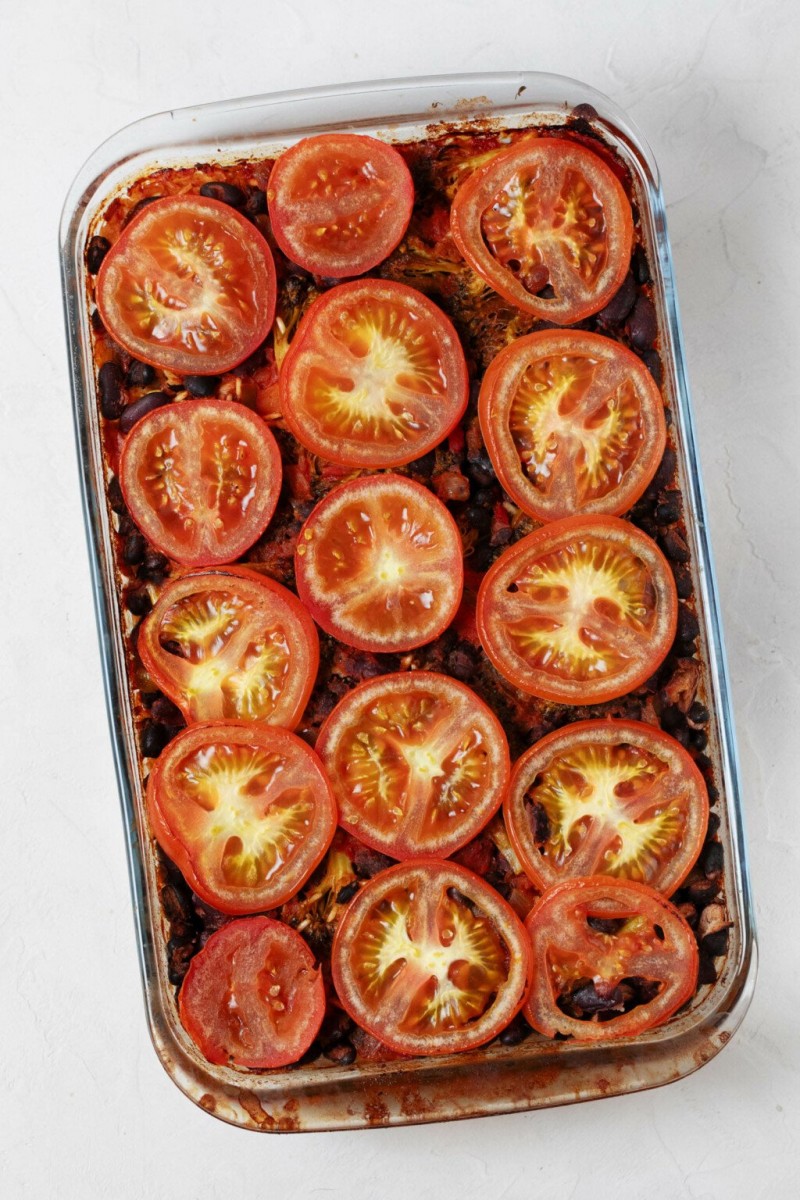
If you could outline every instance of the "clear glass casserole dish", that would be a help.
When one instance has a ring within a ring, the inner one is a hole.
[[[99,148],[80,171],[66,200],[60,234],[62,275],[78,449],[106,693],[125,828],[144,991],[152,1040],[163,1065],[179,1088],[201,1107],[228,1122],[257,1130],[319,1130],[421,1122],[531,1109],[644,1089],[682,1077],[708,1061],[726,1044],[747,1010],[755,979],[755,943],[725,659],[705,521],[662,193],[652,153],[624,115],[608,99],[575,81],[542,74],[505,73],[364,84],[250,98],[157,115],[125,128]],[[160,169],[270,157],[303,136],[333,128],[369,133],[397,143],[423,140],[445,129],[518,129],[561,124],[580,105],[583,113],[630,171],[653,284],[665,400],[672,415],[672,429],[700,631],[703,693],[711,713],[708,750],[718,791],[719,841],[724,859],[725,902],[731,926],[726,954],[713,981],[700,987],[692,1003],[661,1028],[628,1042],[582,1045],[531,1037],[515,1047],[496,1042],[482,1049],[444,1058],[355,1063],[346,1066],[317,1062],[268,1073],[243,1072],[207,1064],[182,1029],[167,971],[165,921],[159,898],[158,868],[144,813],[140,752],[136,739],[113,549],[113,517],[106,498],[107,474],[98,410],[84,251],[98,214],[133,181]]]

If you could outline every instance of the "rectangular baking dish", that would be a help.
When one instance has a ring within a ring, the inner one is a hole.
[[[725,1045],[743,1018],[754,988],[756,954],[733,730],[721,629],[708,541],[662,193],[652,153],[625,115],[603,96],[580,83],[553,75],[514,72],[367,83],[254,97],[160,114],[128,126],[103,144],[83,166],[67,196],[60,231],[61,264],[78,455],[107,704],[125,829],[143,986],[151,1036],[159,1058],[176,1085],[198,1105],[231,1124],[263,1131],[306,1131],[406,1124],[526,1110],[640,1090],[678,1079],[707,1062]],[[724,859],[725,899],[731,929],[727,953],[715,983],[702,986],[691,1005],[659,1030],[631,1041],[590,1047],[532,1036],[516,1047],[496,1044],[455,1057],[343,1065],[317,1062],[271,1073],[249,1073],[208,1065],[184,1033],[167,976],[164,927],[146,823],[112,554],[112,531],[98,417],[83,256],[92,221],[111,198],[134,179],[159,168],[269,156],[301,137],[325,129],[355,130],[398,141],[422,138],[445,127],[518,128],[561,122],[579,105],[591,105],[593,123],[632,172],[654,286],[664,378],[662,390],[671,410],[700,625],[705,697],[712,712],[708,746],[720,795],[717,806]]]

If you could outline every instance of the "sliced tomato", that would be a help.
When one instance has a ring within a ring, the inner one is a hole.
[[[545,525],[506,550],[487,572],[479,593],[476,618],[481,645],[498,671],[524,692],[564,704],[591,704],[619,697],[636,689],[657,670],[673,643],[677,621],[677,592],[668,563],[653,541],[630,523],[615,517],[572,517]]]
[[[692,996],[696,988],[699,959],[697,943],[690,928],[674,906],[655,890],[634,881],[599,876],[562,880],[543,895],[525,922],[533,950],[533,985],[524,1012],[534,1029],[547,1036],[570,1036],[577,1041],[597,1041],[633,1037],[663,1023]]]
[[[444,675],[422,671],[384,676],[362,683],[343,698],[324,723],[315,746],[331,781],[339,807],[341,825],[369,846],[397,859],[424,857],[445,858],[470,841],[497,811],[508,786],[510,767],[508,744],[501,725],[489,708],[468,687]]]
[[[276,295],[275,269],[269,246],[255,226],[233,208],[215,200],[192,194],[163,198],[150,203],[129,224],[104,259],[97,278],[96,299],[103,323],[113,338],[138,360],[182,374],[219,374],[241,363],[264,341],[273,324]]]
[[[267,197],[274,238],[289,259],[315,274],[332,278],[360,275],[382,262],[399,243],[409,223],[415,194],[410,173],[398,150],[369,136],[336,133],[306,137],[282,154],[273,167],[268,184]]]
[[[285,925],[264,916],[231,921],[212,934],[201,951],[192,959],[179,995],[179,1015],[184,1028],[209,1062],[226,1066],[270,1070],[296,1062],[308,1049],[319,1030],[325,1011],[325,991],[321,972],[315,963],[313,954],[300,935]]]
[[[295,561],[298,594],[320,627],[352,647],[375,652],[391,652],[411,649],[433,640],[451,622],[459,607],[463,581],[463,560],[459,532],[446,507],[421,485],[397,475],[383,474],[355,479],[333,490],[314,509],[299,535]]]
[[[398,467],[427,453],[450,433],[465,412],[468,396],[468,376],[464,355],[454,327],[440,309],[421,293],[401,283],[371,279],[340,285],[318,298],[305,315],[280,371],[281,410],[292,433],[309,451],[339,464],[357,467]]]
[[[577,330],[555,331],[546,330],[518,338],[495,357],[485,375],[480,392],[479,412],[482,435],[501,484],[517,505],[541,522],[582,513],[620,514],[630,508],[645,490],[658,468],[667,441],[662,395],[645,365],[633,352],[605,337]]]
[[[525,138],[497,154],[471,174],[457,191],[450,216],[453,236],[466,261],[496,292],[526,312],[558,324],[572,324],[600,310],[619,288],[627,272],[632,251],[633,225],[631,205],[618,178],[596,153],[575,141],[546,137]]]
[[[344,1008],[359,1025],[399,1053],[430,1055],[464,1051],[483,1044],[499,1034],[522,1007],[530,984],[530,946],[521,921],[495,890],[470,871],[451,862],[412,860],[373,876],[350,903],[338,927],[332,951],[333,982]]]
[[[234,561],[257,540],[273,516],[280,490],[282,471],[278,445],[265,422],[235,402],[192,399],[169,404],[144,416],[133,428],[124,443],[120,464],[120,482],[130,514],[148,540],[168,557],[186,566],[214,566]]]
[[[704,778],[689,754],[674,738],[642,722],[623,720],[592,720],[569,725],[541,739],[517,761],[504,805],[504,818],[511,840],[527,875],[542,891],[564,877],[609,874],[645,883],[668,896],[680,886],[699,855],[707,831],[709,804]]]
[[[137,648],[148,672],[160,688],[180,708],[188,722],[235,719],[262,721],[292,730],[298,723],[313,689],[319,662],[319,641],[315,625],[295,595],[266,576],[239,566],[188,575],[168,582],[151,613],[141,623]]]
[[[210,905],[228,914],[245,914],[276,908],[296,894],[323,858],[335,833],[337,814],[331,787],[316,754],[294,734],[276,727],[246,722],[207,722],[190,727],[172,741],[158,759],[148,781],[147,802],[153,832],[166,853],[175,862],[197,894]]]

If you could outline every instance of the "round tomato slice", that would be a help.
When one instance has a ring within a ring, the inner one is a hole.
[[[311,951],[300,935],[284,924],[264,916],[232,921],[213,933],[201,951],[192,959],[179,995],[179,1015],[185,1029],[208,1062],[225,1066],[258,1069],[273,1069],[296,1062],[310,1046],[320,1028],[325,1011],[324,981]]]
[[[297,725],[313,688],[319,663],[319,640],[314,622],[294,595],[275,581],[245,568],[233,568],[186,575],[167,583],[155,606],[139,627],[138,649],[145,668],[163,692],[179,706],[188,722],[235,719],[261,721],[291,729]]]
[[[640,883],[604,876],[562,880],[543,895],[525,921],[533,952],[533,984],[524,1012],[532,1027],[549,1038],[558,1034],[587,1042],[633,1037],[663,1023],[695,993],[700,958],[693,932],[674,906],[656,891]]]
[[[481,645],[498,671],[521,690],[544,699],[567,704],[591,704],[616,698],[636,689],[657,670],[673,643],[677,621],[677,592],[668,563],[653,541],[630,523],[615,517],[574,517],[544,525],[505,551],[487,572],[479,592],[476,618]]]
[[[463,562],[460,534],[446,507],[420,484],[396,475],[386,474],[358,478],[333,490],[316,506],[300,533],[295,560],[297,591],[318,624],[328,633],[355,648],[375,652],[404,651],[430,642],[451,622],[459,607],[463,582]]]
[[[339,808],[341,825],[368,845],[396,859],[419,857],[446,858],[472,839],[496,812],[508,785],[510,765],[507,741],[500,722],[470,688],[446,676],[424,671],[382,676],[359,685],[341,700],[322,726],[316,748],[331,781]]]
[[[269,246],[255,226],[228,205],[201,196],[183,195],[155,200],[133,219],[103,260],[97,279],[96,300],[104,324],[110,335],[136,359],[181,374],[219,375],[244,361],[264,340],[273,325],[276,296],[275,268]]]
[[[401,283],[369,279],[341,285],[317,298],[305,315],[282,366],[280,378],[281,405],[286,423],[296,438],[313,453],[340,464],[357,467],[398,467],[427,453],[447,436],[464,414],[468,397],[468,376],[464,355],[454,327],[438,307],[416,290]]]
[[[632,251],[633,225],[631,206],[619,179],[600,157],[579,143],[550,137],[526,138],[496,155],[472,173],[456,193],[451,214],[452,235],[468,264],[498,293],[519,308],[557,324],[572,324],[600,310],[619,288],[627,272]]]
[[[289,259],[317,275],[338,278],[362,274],[381,263],[401,241],[410,220],[414,197],[412,177],[401,155],[389,145],[369,136],[346,134],[324,134],[303,139],[280,156],[271,171],[267,193],[269,212],[276,243]]]
[[[708,823],[708,796],[703,777],[688,753],[675,739],[647,724],[624,720],[592,720],[569,725],[541,739],[517,761],[504,805],[504,819],[512,842],[526,874],[541,891],[567,876],[610,875],[642,882],[669,896],[681,885],[701,851]]]
[[[335,832],[337,815],[331,786],[314,751],[292,733],[272,726],[243,722],[207,722],[186,729],[160,755],[148,781],[147,800],[152,829],[162,848],[177,865],[201,899],[226,914],[244,914],[276,908],[296,894],[325,855]]]
[[[522,1007],[530,982],[530,945],[520,919],[496,891],[469,870],[451,862],[413,860],[377,874],[362,888],[347,908],[337,930],[332,951],[333,982],[344,1008],[361,1027],[401,1054],[439,1055],[468,1050],[486,1043],[500,1033]]]
[[[522,509],[541,522],[583,513],[619,514],[630,508],[646,489],[659,466],[667,440],[662,397],[647,367],[629,350],[605,337],[576,330],[547,331],[521,337],[496,355],[482,382],[479,406],[481,428],[486,446],[503,488]]]
[[[258,539],[273,516],[280,490],[282,470],[278,446],[266,423],[242,406],[234,402],[192,399],[169,404],[144,416],[133,428],[124,443],[120,464],[120,482],[130,514],[146,538],[168,557],[186,566],[214,566],[234,561]]]

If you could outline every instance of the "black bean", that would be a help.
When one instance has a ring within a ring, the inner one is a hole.
[[[163,197],[157,196],[151,196],[144,198],[137,202],[129,212],[125,218],[122,225],[123,229],[148,206]]]
[[[701,856],[701,866],[703,871],[707,878],[711,879],[717,877],[722,873],[724,861],[723,847],[720,842],[714,841],[707,844]]]
[[[617,292],[603,309],[597,315],[597,319],[604,324],[613,325],[622,323],[628,316],[632,309],[637,297],[637,287],[633,276],[629,271]]]
[[[699,635],[699,621],[695,613],[684,604],[679,605],[677,632],[678,640],[690,644],[694,642]]]
[[[192,907],[189,897],[179,887],[172,883],[167,883],[161,889],[160,893],[162,904],[165,914],[170,921],[179,920],[186,922],[190,922],[192,918]]]
[[[176,986],[180,985],[183,981],[195,952],[195,946],[191,943],[183,943],[168,947],[168,976],[170,983]]]
[[[103,364],[99,371],[98,382],[100,397],[100,408],[103,416],[109,420],[115,420],[119,418],[124,408],[124,401],[122,393],[123,376],[119,365],[110,361]]]
[[[680,506],[680,496],[678,492],[670,491],[665,491],[662,495],[661,500],[656,504],[654,512],[655,520],[658,525],[666,525],[676,523],[680,518],[681,509]]]
[[[185,376],[184,385],[191,395],[200,398],[207,398],[213,396],[217,390],[220,382],[220,377],[211,375],[207,376],[195,375]]]
[[[708,823],[707,836],[710,838],[716,835],[720,826],[720,818],[718,814],[714,813],[710,813]]]
[[[590,916],[586,918],[588,926],[598,932],[608,935],[617,935],[625,924],[627,922],[622,918],[605,918]]]
[[[149,364],[134,359],[130,364],[125,379],[126,386],[131,387],[147,387],[152,383],[156,375],[155,369]]]
[[[661,544],[664,551],[668,558],[680,563],[687,563],[690,559],[690,553],[687,544],[685,540],[678,531],[673,529],[664,534],[661,540]]]
[[[267,205],[266,194],[264,190],[254,186],[249,186],[245,207],[246,213],[251,217],[263,214],[267,212]]]
[[[691,573],[686,566],[679,564],[671,564],[677,592],[679,598],[683,600],[688,599],[692,593],[692,582]]]
[[[148,614],[152,608],[152,601],[146,588],[138,588],[129,592],[126,599],[126,606],[132,614],[142,617]]]
[[[693,730],[690,736],[690,743],[693,748],[700,751],[705,750],[708,744],[708,734],[703,730]]]
[[[716,896],[719,889],[717,882],[713,880],[704,878],[697,878],[688,883],[684,886],[690,901],[701,908],[711,901]]]
[[[95,275],[99,270],[103,260],[111,247],[111,243],[105,237],[99,236],[95,236],[90,239],[87,247],[86,256],[86,262],[87,268],[91,275]]]
[[[640,286],[649,282],[651,277],[646,255],[643,247],[637,246],[633,253],[631,261],[631,270],[636,281]]]
[[[609,995],[601,995],[597,993],[594,983],[589,983],[575,990],[569,998],[571,1004],[586,1013],[595,1013],[611,1011],[620,1009],[624,999],[624,995],[619,987],[615,987]]]
[[[111,509],[118,514],[126,513],[126,507],[119,480],[116,476],[112,476],[108,484],[108,498]]]
[[[158,722],[148,720],[143,727],[140,744],[142,754],[146,757],[157,757],[171,739],[171,731],[165,726]]]
[[[632,344],[638,351],[652,348],[658,332],[655,307],[651,299],[642,292],[638,297],[628,320],[626,328]]]
[[[706,783],[710,805],[713,806],[718,802],[720,793],[718,788],[714,783],[707,780]]]
[[[342,887],[338,892],[336,896],[336,901],[340,904],[345,904],[350,901],[359,889],[359,883],[355,880],[350,883]]]
[[[169,561],[166,557],[154,550],[148,549],[145,555],[137,573],[139,578],[157,583],[163,582],[169,572]]]
[[[711,769],[713,765],[712,761],[708,755],[704,753],[697,753],[695,756],[695,762],[701,772],[705,772]]]
[[[238,187],[229,183],[214,181],[203,184],[199,190],[202,196],[216,200],[237,209],[244,208],[247,199],[243,191]]]
[[[655,350],[649,349],[641,351],[640,357],[652,376],[657,386],[661,387],[663,380],[663,368],[659,354]],[[671,423],[671,414],[667,411],[664,415],[668,425]]]
[[[580,120],[591,120],[597,118],[597,112],[593,105],[589,103],[581,103],[572,109],[572,116]]]
[[[136,423],[145,415],[170,402],[170,397],[167,393],[160,391],[153,391],[143,395],[126,406],[120,418],[119,429],[124,434],[128,434]]]
[[[487,532],[490,527],[492,515],[491,508],[482,506],[475,504],[471,504],[464,512],[464,519],[468,528],[476,530],[481,533]]]
[[[154,700],[151,708],[151,712],[154,719],[167,726],[174,728],[183,726],[185,722],[182,714],[178,708],[170,699],[165,696],[161,695]]]
[[[523,1017],[516,1017],[500,1034],[498,1039],[501,1044],[508,1046],[517,1046],[527,1038],[531,1032],[531,1028]]]
[[[356,1051],[352,1044],[348,1041],[343,1040],[328,1048],[324,1052],[325,1057],[331,1061],[339,1065],[350,1065],[356,1060]]]
[[[698,985],[714,984],[717,980],[717,972],[712,958],[701,949],[699,960]]]
[[[144,538],[138,530],[135,530],[127,536],[123,545],[122,554],[123,561],[128,565],[134,565],[142,562],[146,551],[146,543]]]
[[[710,717],[710,713],[706,706],[699,701],[695,701],[689,710],[688,715],[690,721],[695,724],[700,725],[708,723]]]
[[[468,461],[465,467],[465,471],[473,483],[479,488],[487,488],[494,482],[496,478],[493,467],[487,455],[481,457],[474,461]]]
[[[729,934],[729,930],[725,928],[709,934],[704,937],[701,942],[701,947],[710,957],[714,958],[719,957],[727,953]]]
[[[673,705],[667,705],[663,707],[661,714],[661,725],[664,731],[671,733],[682,726],[684,722],[684,716],[678,707]]]
[[[651,487],[656,492],[661,490],[672,483],[675,471],[677,459],[676,453],[672,447],[666,446],[660,465],[652,482]]]

